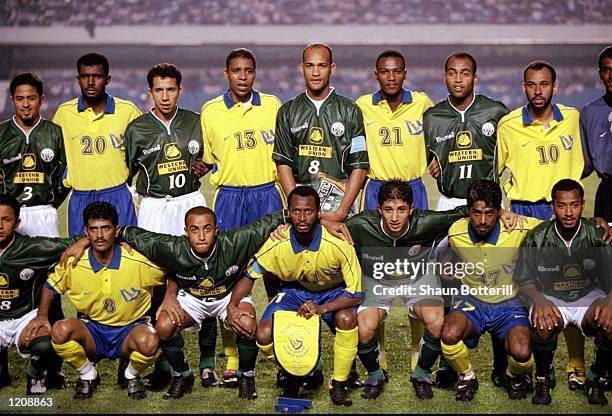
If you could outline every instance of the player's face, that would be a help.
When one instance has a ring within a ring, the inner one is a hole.
[[[115,244],[115,240],[118,235],[120,228],[112,224],[111,220],[105,219],[89,219],[85,229],[86,235],[89,240],[93,250],[101,253],[110,250]]]
[[[449,60],[445,73],[445,83],[448,91],[451,97],[459,101],[465,100],[468,97],[473,93],[476,77],[472,63],[470,59],[456,57]]]
[[[255,63],[251,59],[240,57],[230,60],[229,67],[224,70],[226,80],[228,80],[229,87],[231,98],[235,101],[246,102],[250,97],[256,76]]]
[[[486,205],[485,201],[476,201],[469,209],[469,215],[472,228],[479,237],[484,238],[489,236],[495,227],[499,216],[499,210]]]
[[[602,60],[602,64],[599,69],[599,74],[600,78],[604,84],[606,91],[607,95],[612,95],[612,58],[605,58]]]
[[[550,105],[552,98],[557,91],[558,87],[557,83],[552,81],[552,74],[548,68],[543,68],[540,70],[529,69],[526,74],[523,86],[529,105],[536,110],[544,110]]]
[[[307,234],[312,232],[316,223],[319,221],[319,209],[316,205],[314,197],[297,195],[292,197],[290,206],[289,207],[289,218],[292,225],[298,234]]]
[[[20,220],[16,217],[15,213],[11,207],[7,205],[0,205],[0,247],[5,248],[12,238],[15,231],[20,224]]]
[[[153,77],[152,88],[148,91],[154,103],[154,111],[158,117],[169,120],[175,113],[180,95],[181,89],[177,84],[177,80],[175,78],[165,77]]]
[[[215,220],[213,216],[208,214],[200,215],[191,214],[187,217],[186,221],[185,232],[189,240],[191,246],[196,255],[203,257],[207,257],[214,245],[218,232],[218,228]]]
[[[314,95],[318,95],[328,88],[331,76],[335,71],[335,65],[331,61],[329,52],[325,48],[322,47],[318,48],[312,48],[306,51],[304,55],[304,62],[300,65],[302,73],[306,82],[307,90]]]
[[[12,102],[14,107],[16,117],[21,120],[25,124],[32,124],[38,120],[40,113],[40,108],[45,96],[39,95],[35,87],[27,84],[16,86],[15,92],[12,98]]]
[[[584,200],[581,198],[578,190],[573,190],[569,191],[557,191],[552,203],[554,214],[558,224],[565,229],[572,229],[577,226],[584,208]]]
[[[77,79],[79,83],[81,91],[84,97],[90,101],[99,101],[105,95],[105,87],[110,81],[111,77],[104,74],[104,69],[102,65],[85,66],[81,65],[78,71]]]
[[[406,71],[402,60],[397,57],[386,57],[379,60],[377,66],[375,73],[377,81],[378,81],[381,89],[386,96],[396,96],[401,90],[406,77]]]
[[[411,210],[411,206],[405,201],[398,199],[386,200],[379,208],[379,211],[383,219],[383,228],[386,233],[393,238],[400,237],[408,228]]]

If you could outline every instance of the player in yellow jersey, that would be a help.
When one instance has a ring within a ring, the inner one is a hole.
[[[504,187],[513,212],[548,221],[553,214],[550,200],[551,190],[554,184],[562,179],[580,180],[584,165],[579,123],[579,113],[576,109],[551,102],[559,87],[556,81],[556,72],[553,66],[544,61],[534,61],[525,68],[523,88],[528,101],[527,105],[517,109],[502,118],[498,125],[498,170],[500,174],[505,167],[510,171],[511,177]],[[582,388],[585,381],[584,338],[575,328],[569,328],[564,332],[568,346],[569,363],[567,369],[570,389]]]
[[[111,79],[108,60],[105,56],[95,53],[90,53],[79,58],[77,62],[77,78],[81,91],[80,96],[59,106],[53,118],[54,122],[62,127],[68,169],[64,184],[72,188],[68,209],[68,231],[70,236],[82,235],[84,227],[82,220],[82,212],[87,205],[96,201],[109,202],[118,209],[120,225],[135,225],[137,221],[131,195],[127,186],[128,170],[125,159],[124,136],[127,125],[142,113],[130,102],[114,97],[106,92],[106,87]]]
[[[59,356],[80,374],[75,389],[74,399],[89,399],[101,380],[93,364],[103,358],[113,359],[119,357],[129,358],[130,362],[124,373],[127,380],[128,397],[139,399],[146,397],[145,387],[139,375],[156,360],[159,349],[159,339],[155,331],[149,323],[146,314],[151,305],[151,288],[165,283],[165,272],[138,252],[131,254],[115,243],[120,230],[117,212],[113,206],[104,202],[96,202],[87,206],[83,213],[86,234],[91,247],[74,268],[70,266],[58,266],[49,277],[43,290],[36,320],[48,327],[48,311],[52,298],[59,294],[67,296],[74,305],[77,311],[88,318],[71,318],[56,322],[51,330],[53,347]]]
[[[251,291],[254,280],[262,277],[265,272],[273,272],[282,282],[281,289],[265,310],[257,327],[257,342],[266,357],[273,357],[272,319],[276,310],[294,311],[306,318],[319,314],[335,334],[334,343],[334,370],[331,384],[330,395],[335,405],[351,406],[352,402],[348,395],[347,385],[352,363],[356,356],[358,340],[356,307],[363,299],[361,288],[361,269],[354,248],[346,242],[330,235],[320,224],[320,201],[318,193],[309,185],[293,188],[288,197],[289,216],[292,226],[287,236],[281,240],[269,239],[261,248],[247,267],[246,274],[234,288],[228,309],[228,322],[241,334],[245,332],[240,323],[242,314],[236,308],[239,301]],[[283,397],[297,397],[303,378],[287,375]],[[322,383],[322,362],[315,367]]]
[[[367,179],[362,196],[362,210],[378,209],[378,192],[384,181],[396,178],[402,179],[409,182],[413,192],[413,205],[422,210],[428,209],[427,193],[421,178],[426,168],[426,156],[423,132],[423,113],[434,104],[425,93],[403,89],[406,73],[405,58],[400,52],[393,50],[386,50],[377,57],[374,74],[381,88],[374,93],[361,96],[356,102],[363,115],[370,166],[367,172]],[[418,359],[419,344],[423,333],[422,323],[410,317],[413,358],[413,369]],[[381,366],[385,372],[387,367],[384,343],[384,324],[379,327],[380,355]]]
[[[511,399],[524,399],[532,385],[533,360],[529,346],[529,326],[528,311],[517,297],[517,290],[512,283],[512,274],[519,247],[528,229],[532,229],[541,222],[530,217],[522,226],[522,230],[508,231],[502,225],[499,215],[501,209],[502,193],[498,184],[491,180],[479,180],[473,181],[466,194],[470,218],[459,220],[452,225],[448,234],[448,240],[465,269],[471,267],[476,272],[467,274],[461,278],[461,289],[482,290],[482,294],[461,294],[454,297],[452,309],[446,317],[442,331],[442,351],[451,365],[460,375],[460,380],[456,387],[456,400],[471,401],[478,388],[478,381],[469,360],[468,349],[464,341],[478,339],[486,330],[501,343],[508,354],[508,367],[504,375],[504,383]]]
[[[203,162],[212,167],[210,182],[216,189],[213,205],[219,229],[224,232],[248,224],[283,207],[281,192],[276,182],[276,167],[272,157],[276,116],[281,103],[277,97],[254,90],[253,85],[256,78],[256,58],[251,50],[239,48],[230,52],[226,59],[224,74],[229,89],[221,95],[205,103],[201,111],[201,122],[204,140],[204,151]],[[216,329],[213,318],[206,318],[199,333],[201,354],[200,365],[202,385],[206,387],[217,384],[214,366],[215,337]],[[238,358],[234,334],[221,327],[225,354],[229,357],[221,383],[222,387],[237,387]],[[278,292],[276,280],[265,277],[264,281],[269,300]]]

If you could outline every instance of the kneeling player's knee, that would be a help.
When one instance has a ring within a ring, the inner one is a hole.
[[[532,354],[528,338],[524,342],[510,345],[510,350],[509,352],[515,361],[522,363],[528,362]]]
[[[425,325],[425,329],[434,337],[437,338],[441,337],[442,331],[444,324],[444,319],[442,315],[438,317],[437,317]]]
[[[349,330],[355,328],[357,324],[357,314],[352,310],[341,310],[335,314],[335,322],[336,328],[343,330]]]
[[[262,320],[257,327],[256,332],[256,336],[257,342],[261,345],[268,345],[272,343],[272,320]]]
[[[159,348],[159,339],[156,333],[152,332],[146,335],[145,335],[139,340],[138,344],[138,348],[140,353],[146,356],[152,356],[156,353]]]
[[[58,344],[62,344],[70,341],[71,329],[70,325],[66,319],[55,322],[51,331],[51,336],[54,343]]]
[[[360,325],[358,328],[359,342],[364,344],[370,342],[375,335],[376,332],[375,329],[368,327],[364,325]]]
[[[462,340],[462,334],[460,330],[456,327],[449,325],[444,325],[441,330],[441,338],[443,343],[447,345],[453,345],[457,343]]]
[[[160,339],[165,340],[172,338],[175,334],[177,326],[171,320],[167,314],[161,314],[158,319],[156,325],[155,329]]]

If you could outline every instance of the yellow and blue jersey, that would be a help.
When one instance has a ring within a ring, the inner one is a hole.
[[[236,103],[231,99],[228,92],[204,104],[201,110],[201,123],[204,140],[204,163],[214,165],[210,178],[211,184],[215,186],[255,186],[273,182],[276,177],[276,168],[272,156],[275,132],[276,116],[282,102],[276,97],[253,90],[250,106],[240,102]]]
[[[366,140],[370,165],[367,174],[369,178],[386,181],[395,178],[407,180],[413,180],[422,176],[427,166],[426,151],[423,132],[423,115],[433,104],[429,97],[424,93],[403,89],[403,95],[402,102],[396,110],[392,111],[386,100],[382,99],[380,91],[360,97],[356,102],[362,112],[366,134]]]
[[[485,239],[478,236],[474,231],[468,218],[464,218],[457,221],[450,228],[448,234],[449,244],[464,264],[479,265],[475,273],[466,274],[461,282],[471,288],[485,287],[490,288],[500,288],[512,286],[512,294],[509,295],[501,291],[497,294],[474,296],[479,300],[489,303],[499,303],[513,298],[517,293],[517,289],[513,285],[513,272],[520,245],[528,231],[536,227],[541,221],[537,219],[528,217],[526,222],[523,226],[523,231],[517,230],[507,231],[499,218],[492,233]],[[477,273],[481,270],[485,273]]]
[[[569,178],[579,181],[584,167],[583,155],[579,125],[579,112],[574,108],[558,104],[552,104],[554,118],[549,123],[548,128],[540,122],[533,120],[530,115],[527,106],[517,109],[502,118],[498,125],[498,170],[500,174],[507,167],[512,176],[504,187],[509,199],[532,202],[550,201],[552,186],[561,179]]]
[[[125,183],[128,177],[128,170],[125,159],[124,133],[129,123],[142,114],[135,105],[128,101],[117,98],[107,94],[107,102],[105,108],[100,114],[96,114],[84,101],[82,96],[61,104],[58,108],[53,118],[53,122],[61,126],[63,134],[68,169],[64,184],[76,190],[86,191],[107,189]]]
[[[307,290],[318,292],[338,287],[345,286],[345,294],[350,297],[363,297],[361,290],[361,269],[354,248],[345,241],[334,237],[318,223],[315,230],[315,236],[309,247],[305,248],[298,243],[293,226],[285,238],[278,240],[268,239],[247,266],[246,275],[253,279],[261,278],[266,271],[274,274],[284,282],[297,282]]]
[[[67,296],[74,305],[77,311],[82,313],[98,323],[111,326],[123,326],[131,323],[143,317],[151,306],[151,291],[153,286],[162,285],[165,281],[165,271],[138,252],[129,253],[116,244],[111,262],[106,267],[95,260],[91,247],[82,257],[74,269],[71,264],[66,267],[58,265],[48,278],[47,285],[55,293]]]

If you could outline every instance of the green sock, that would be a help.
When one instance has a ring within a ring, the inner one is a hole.
[[[536,377],[546,377],[551,379],[551,374],[553,367],[553,363],[554,353],[557,347],[557,337],[555,336],[552,340],[541,342],[532,337],[531,344],[536,367]]]
[[[423,341],[419,355],[419,357],[416,368],[413,372],[413,376],[417,378],[421,376],[426,375],[431,371],[431,369],[440,355],[441,349],[440,338],[433,337],[425,328],[423,336]]]
[[[40,336],[35,338],[29,343],[28,348],[31,354],[31,358],[28,364],[27,373],[30,377],[38,379],[42,377],[51,364],[53,359],[57,356],[51,344],[51,336]]]
[[[258,353],[259,349],[254,339],[248,339],[237,335],[236,339],[236,343],[238,351],[239,362],[238,373],[237,371],[239,377],[243,372],[254,371]]]
[[[163,352],[172,368],[177,372],[181,374],[181,376],[186,377],[192,374],[192,372],[188,364],[184,351],[184,340],[181,334],[177,334],[177,335],[167,340],[161,342],[161,347]]]
[[[599,376],[604,376],[606,373],[608,364],[611,357],[612,347],[612,343],[611,343],[599,336],[595,336],[593,360],[592,364],[590,368],[587,372],[587,377],[592,381]]]
[[[378,339],[375,335],[371,340],[365,343],[358,343],[358,355],[363,365],[368,373],[368,377],[374,377],[380,373],[380,378],[378,379],[383,379],[382,371],[380,367],[378,359],[379,353],[379,344]]]
[[[168,361],[163,353],[162,353],[155,362],[154,367],[154,371],[159,372],[163,372],[170,371],[171,367]]]

